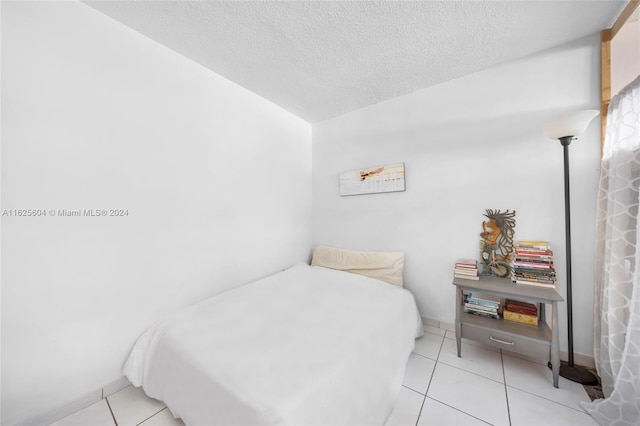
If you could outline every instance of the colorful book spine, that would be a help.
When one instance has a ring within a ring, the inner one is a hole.
[[[469,313],[475,315],[481,316],[483,317],[496,319],[500,319],[499,315],[500,314],[481,311],[476,310],[467,308],[465,306],[464,311],[465,313]]]
[[[475,299],[471,298],[467,298],[466,302],[495,309],[499,308],[499,303],[497,303],[489,301]]]
[[[479,305],[470,302],[466,302],[468,303],[465,303],[465,308],[470,309],[474,309],[480,311],[488,312],[490,313],[497,314],[498,312],[498,308],[493,308],[485,306]]]
[[[515,244],[514,251],[514,259],[512,262],[512,281],[517,284],[536,285],[548,287],[554,287],[556,279],[555,268],[553,258],[553,254],[547,241],[520,241]]]
[[[459,259],[455,264],[454,271],[454,278],[473,280],[479,280],[479,274],[476,260]]]
[[[537,286],[554,288],[556,283],[552,282],[547,282],[538,280],[534,281],[532,280],[516,279],[512,281],[517,284],[532,285]]]
[[[519,313],[513,312],[505,309],[503,312],[503,316],[504,320],[506,320],[520,323],[525,324],[537,326],[538,324],[538,319],[537,315],[530,315]]]
[[[520,266],[524,268],[535,269],[550,269],[548,270],[554,269],[554,265],[553,263],[541,262],[531,262],[519,261],[517,260],[513,262],[513,265],[517,267]]]
[[[476,292],[471,292],[468,296],[468,300],[480,303],[487,303],[497,305],[501,302],[500,297],[495,295]]]
[[[460,269],[456,268],[455,271],[455,273],[467,275],[477,275],[477,270],[469,269]]]
[[[535,304],[511,299],[506,299],[504,309],[512,312],[524,314],[537,316],[538,312],[538,308]]]
[[[541,270],[529,268],[518,268],[514,271],[517,276],[525,276],[529,275],[546,277],[555,279],[555,270]]]
[[[454,273],[454,278],[464,279],[469,280],[474,280],[478,281],[479,280],[479,276],[477,275],[472,275],[460,274]]]
[[[516,243],[518,248],[527,249],[549,250],[549,243],[546,241],[533,241],[521,240]]]

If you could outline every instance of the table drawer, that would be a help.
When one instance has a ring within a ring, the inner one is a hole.
[[[545,359],[549,359],[550,353],[550,346],[549,342],[533,340],[516,335],[499,331],[462,323],[462,337],[476,341],[494,347],[524,354],[534,357],[539,357]]]

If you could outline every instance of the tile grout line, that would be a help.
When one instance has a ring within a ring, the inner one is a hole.
[[[486,377],[458,367],[457,367],[438,360],[445,342],[446,336],[444,336],[437,356],[436,364],[427,388],[427,393],[430,386],[433,375],[437,367],[438,363],[441,363],[448,366],[468,373],[473,374],[486,379],[493,380]],[[425,392],[425,397],[423,401],[423,404],[420,410],[420,414],[418,418],[419,419],[426,400],[428,398],[438,403],[446,406],[452,409],[490,425],[487,421],[475,416],[460,409],[433,398],[428,397]],[[504,378],[504,370],[503,372],[503,380]],[[456,340],[454,339],[448,339],[451,340]],[[417,424],[414,426],[418,426]]]
[[[576,411],[582,413],[586,413],[586,411],[582,410],[583,409],[573,407],[563,403],[540,395],[532,392],[528,390],[520,388],[515,386],[507,385],[507,387],[527,394],[544,400],[550,402],[551,402],[562,407]],[[582,401],[577,401],[580,402],[584,402]]]
[[[507,411],[509,423],[510,426],[512,424],[510,410],[508,394],[508,387],[506,381],[506,377],[504,365],[503,354],[501,349],[500,352],[500,357],[503,376],[505,395]]]
[[[150,419],[166,409],[168,408],[166,406],[157,412],[146,418],[140,422],[136,424],[136,426],[140,426],[141,425]]]
[[[427,396],[428,390],[430,386],[433,376],[437,367],[438,363],[441,363],[450,367],[457,368],[438,360],[445,342],[446,336],[441,336],[443,337],[437,357],[435,366],[430,379],[420,411],[418,418],[418,422],[419,420],[427,398],[431,399],[431,400],[448,407],[459,412],[476,419],[484,423],[490,424],[484,420],[463,411],[458,408],[454,407],[442,402]],[[483,376],[478,375],[482,378]],[[463,371],[467,371],[462,369],[461,369]]]
[[[425,391],[424,397],[418,414],[418,417],[414,426],[416,426],[419,421],[427,396],[428,392],[430,386],[437,367],[438,361],[444,342],[445,337],[441,336],[442,338],[438,352],[433,369],[430,376],[429,382]]]
[[[447,366],[470,374],[486,379],[499,384],[505,384],[504,381],[502,382],[499,381],[475,372],[467,370],[461,367],[453,365],[447,363],[442,361],[437,361]],[[503,372],[503,380],[504,378],[504,370]]]
[[[485,420],[474,415],[473,415],[453,406],[438,400],[434,398],[429,397],[425,397],[425,401],[427,398],[447,407],[451,408],[451,409],[470,417],[471,417],[489,425],[493,426],[492,424]]]
[[[424,396],[427,394],[423,394],[419,391],[408,386],[403,384],[402,387],[403,387],[409,390],[419,394],[420,395]]]
[[[118,426],[118,423],[116,419],[110,404],[108,398],[103,398],[106,402],[111,415],[114,422],[115,426]]]
[[[504,372],[504,362],[503,364],[503,375],[505,375],[505,386],[508,388],[512,388],[527,394],[553,403],[560,406],[582,413],[586,413],[586,411],[580,408],[576,408],[575,406],[571,406],[561,402],[549,398],[520,387],[509,385],[506,384],[506,376]],[[543,365],[523,358],[514,357],[510,355],[503,355],[509,357],[516,358],[523,361],[538,365]]]

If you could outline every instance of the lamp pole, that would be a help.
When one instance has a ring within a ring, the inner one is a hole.
[[[570,208],[569,146],[575,135],[583,133],[589,124],[600,112],[599,110],[581,110],[559,116],[546,122],[541,130],[551,139],[558,139],[563,147],[564,161],[565,232],[566,258],[566,272],[567,317],[568,335],[568,362],[562,361],[560,367],[560,375],[565,378],[586,385],[597,384],[599,379],[588,370],[574,364],[572,302],[572,274]],[[550,362],[548,367],[552,367]]]
[[[572,302],[572,275],[571,242],[570,207],[569,151],[569,145],[574,138],[573,136],[565,136],[559,138],[560,142],[563,147],[564,161],[564,181],[565,215],[565,234],[566,256],[566,283],[567,305],[568,348],[568,363],[562,362],[560,368],[560,375],[565,378],[584,385],[593,385],[598,383],[598,379],[591,372],[584,368],[574,364]]]
[[[564,192],[565,214],[565,234],[566,256],[566,277],[567,311],[568,343],[568,367],[574,367],[574,363],[572,313],[572,269],[571,246],[570,201],[569,161],[569,145],[573,139],[573,136],[566,136],[559,139],[563,148],[564,160]]]

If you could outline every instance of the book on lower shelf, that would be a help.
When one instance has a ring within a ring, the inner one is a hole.
[[[506,299],[504,303],[503,316],[504,320],[537,326],[538,324],[538,307],[536,304],[513,299]]]
[[[467,301],[470,302],[487,306],[492,307],[499,307],[501,301],[500,297],[492,294],[487,294],[480,292],[474,291],[467,294]]]
[[[504,303],[504,308],[512,312],[531,315],[538,315],[538,308],[535,304],[527,302],[511,299],[506,299]]]
[[[516,322],[524,324],[532,325],[537,326],[538,324],[538,315],[531,315],[509,311],[506,307],[503,311],[503,316],[504,320]]]
[[[460,259],[455,263],[454,272],[454,277],[456,278],[474,280],[479,280],[479,275],[477,261],[475,260],[464,259]]]
[[[500,298],[496,296],[472,292],[464,296],[464,312],[480,316],[498,319],[500,318],[500,313],[501,307]]]
[[[465,313],[469,313],[475,315],[490,318],[496,319],[500,319],[500,317],[499,313],[494,313],[482,311],[477,310],[464,307],[464,311]]]

